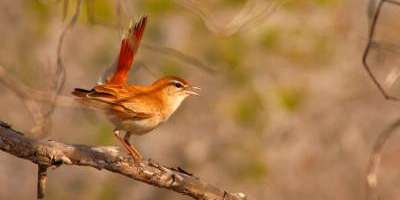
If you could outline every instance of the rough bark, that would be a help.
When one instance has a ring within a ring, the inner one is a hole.
[[[135,164],[130,157],[122,156],[117,147],[100,147],[84,145],[70,145],[55,141],[44,141],[27,138],[24,134],[14,130],[7,124],[0,121],[0,149],[3,151],[20,158],[32,161],[43,169],[48,167],[52,168],[65,165],[89,166],[100,170],[104,169],[108,171],[120,174],[125,176],[151,185],[170,190],[190,196],[195,199],[208,200],[241,200],[246,199],[245,195],[241,193],[230,193],[202,181],[193,175],[179,168],[170,168],[159,164],[153,161],[148,160]]]

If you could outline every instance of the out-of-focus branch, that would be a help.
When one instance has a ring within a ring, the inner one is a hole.
[[[73,27],[76,23],[79,17],[81,8],[82,0],[78,0],[76,4],[75,12],[70,21],[63,30],[58,40],[57,51],[57,66],[55,74],[55,78],[53,82],[53,89],[55,92],[54,96],[51,98],[56,102],[59,95],[64,86],[66,78],[65,66],[63,65],[62,51],[64,39],[67,34]],[[44,116],[49,117],[54,111],[55,107],[55,102]]]
[[[48,77],[55,77],[51,81],[51,83],[48,89],[41,91],[33,90],[14,78],[0,65],[0,82],[15,93],[20,98],[31,115],[34,123],[34,126],[31,131],[36,137],[42,137],[48,134],[51,124],[50,118],[55,109],[58,100],[61,99],[68,102],[69,105],[73,104],[70,98],[59,98],[61,92],[65,82],[66,77],[65,72],[65,68],[63,62],[62,54],[63,42],[66,35],[76,23],[79,16],[82,0],[78,0],[76,6],[75,12],[71,20],[62,31],[58,40],[57,49],[57,65],[55,74]]]
[[[370,155],[368,164],[367,169],[366,177],[367,195],[367,199],[378,199],[380,198],[377,198],[378,195],[374,192],[378,184],[378,176],[377,178],[378,168],[380,163],[382,150],[387,141],[395,132],[400,126],[400,119],[397,119],[397,120],[388,126],[384,131],[379,134],[373,147],[373,149]],[[373,197],[375,196],[377,197],[375,198]]]
[[[216,35],[224,37],[228,37],[236,33],[242,29],[248,27],[253,27],[254,22],[258,21],[259,19],[267,17],[270,15],[285,2],[270,1],[271,2],[252,0],[248,0],[241,10],[227,23],[222,24],[218,22],[208,9],[198,0],[174,0],[179,4],[186,8],[201,18],[204,23],[208,29]]]
[[[369,27],[368,40],[367,45],[364,51],[362,60],[364,69],[365,69],[368,74],[370,78],[379,90],[382,95],[383,95],[385,99],[389,100],[400,101],[400,99],[391,95],[386,92],[382,85],[375,76],[371,70],[371,68],[368,63],[367,59],[370,51],[373,46],[374,48],[374,37],[376,30],[377,23],[381,12],[382,7],[384,3],[389,3],[395,5],[400,6],[400,2],[392,0],[379,0],[378,4],[376,0],[370,0],[369,2],[368,11],[368,15],[370,23],[369,22]]]
[[[14,130],[7,124],[0,121],[0,149],[17,157],[31,161],[42,166],[55,167],[63,165],[89,166],[100,170],[103,169],[158,187],[163,188],[190,196],[195,199],[204,200],[243,200],[247,197],[241,193],[229,193],[216,187],[202,181],[198,178],[186,172],[180,168],[169,168],[150,160],[135,164],[131,158],[122,156],[117,148],[113,147],[100,147],[81,145],[69,145],[54,141],[42,141],[28,138],[21,133]],[[39,173],[44,171],[39,170]]]
[[[48,104],[55,103],[49,97],[49,92],[38,90],[33,89],[27,86],[22,82],[17,80],[0,65],[0,84],[1,84],[15,93],[24,103],[24,104],[30,112],[30,114],[35,114],[36,108],[38,103],[44,104]],[[56,101],[56,106],[71,107],[75,107],[75,105],[79,105],[75,101],[73,97],[67,96],[59,95],[57,102]],[[35,124],[37,122],[34,120]]]
[[[33,120],[34,124],[34,126],[31,131],[33,133],[41,132],[45,130],[44,124],[46,120],[45,119],[43,115],[42,109],[40,105],[33,97],[35,96],[37,97],[48,98],[48,96],[39,96],[41,95],[35,93],[28,87],[16,79],[8,73],[6,71],[1,65],[0,68],[0,83],[11,90],[12,91],[22,100],[24,105],[29,112]],[[49,103],[51,103],[50,99],[47,99]]]
[[[183,62],[188,64],[199,68],[209,73],[217,72],[215,71],[217,70],[213,68],[204,63],[196,58],[195,58],[175,49],[168,47],[163,47],[154,45],[150,45],[150,44],[145,43],[141,46],[144,48],[158,53],[163,54],[166,56],[169,56],[174,57]]]

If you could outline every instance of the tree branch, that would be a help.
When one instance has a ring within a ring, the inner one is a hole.
[[[378,171],[381,159],[381,157],[382,151],[386,143],[393,135],[400,126],[400,119],[398,119],[393,122],[384,130],[380,133],[379,134],[375,142],[371,154],[370,152],[369,161],[367,166],[366,179],[366,198],[367,200],[374,199],[380,199],[378,194],[376,194],[376,189],[378,185]]]
[[[169,168],[150,160],[135,164],[130,157],[121,156],[117,147],[99,147],[83,145],[71,145],[65,144],[55,141],[44,141],[32,139],[24,136],[24,134],[14,130],[7,124],[0,121],[0,149],[3,151],[20,158],[32,161],[40,166],[53,167],[57,167],[63,164],[67,165],[88,166],[101,170],[102,169],[112,172],[158,187],[163,188],[187,195],[195,199],[202,200],[243,200],[247,197],[242,193],[229,193],[216,187],[202,181],[198,178],[180,168]],[[39,169],[38,174],[45,174],[44,170]]]
[[[381,11],[382,7],[384,3],[392,4],[398,6],[400,6],[400,2],[392,0],[379,0],[378,4],[375,0],[370,0],[369,2],[368,11],[368,15],[370,22],[369,24],[368,41],[363,53],[362,60],[363,66],[367,73],[370,78],[376,86],[381,94],[383,95],[386,100],[400,101],[400,99],[387,93],[383,86],[382,85],[378,80],[372,71],[370,66],[368,63],[368,56],[372,47],[375,44],[374,39],[376,28]]]

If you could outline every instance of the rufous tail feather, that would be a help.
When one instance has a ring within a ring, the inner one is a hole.
[[[137,51],[144,32],[145,26],[146,26],[147,16],[142,16],[139,20],[135,25],[130,27],[127,36],[123,38],[121,42],[121,46],[119,56],[117,63],[117,67],[112,77],[106,83],[111,84],[121,85],[126,83],[128,78],[128,74],[131,67],[133,63],[135,55]]]

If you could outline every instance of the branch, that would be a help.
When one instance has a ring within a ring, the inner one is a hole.
[[[201,1],[195,0],[175,0],[176,3],[182,6],[195,14],[200,17],[205,25],[208,29],[210,31],[216,35],[222,37],[229,37],[235,34],[241,30],[246,28],[257,27],[254,23],[263,18],[268,17],[276,11],[279,7],[287,2],[287,0],[281,1],[270,1],[272,2],[253,0],[249,0],[245,3],[241,9],[229,22],[225,23],[220,23],[208,8]]]
[[[83,145],[71,145],[65,144],[55,141],[44,141],[27,138],[21,133],[13,129],[7,124],[0,121],[0,149],[3,151],[23,159],[29,160],[43,167],[37,171],[46,177],[44,168],[50,167],[57,167],[63,164],[67,165],[88,166],[101,170],[102,169],[112,172],[158,187],[174,191],[191,197],[200,200],[243,200],[247,197],[242,193],[229,193],[216,187],[202,181],[198,178],[180,168],[169,168],[150,160],[135,164],[131,158],[122,156],[117,147],[99,147]]]
[[[381,160],[381,156],[382,150],[387,141],[395,132],[400,126],[400,119],[398,119],[392,123],[383,131],[379,134],[376,140],[369,158],[366,175],[366,187],[367,200],[370,199],[379,199],[377,194],[373,194],[378,184],[378,179],[377,175],[379,166]],[[373,197],[375,196],[376,198]]]
[[[367,13],[370,21],[369,28],[368,37],[368,41],[366,46],[364,50],[362,60],[363,66],[367,73],[370,78],[376,86],[381,94],[383,95],[385,99],[390,100],[396,101],[400,101],[400,99],[387,93],[384,88],[375,76],[372,71],[370,66],[367,61],[369,53],[375,42],[374,43],[374,38],[378,21],[381,11],[383,4],[386,3],[398,6],[400,6],[400,2],[392,0],[377,0],[379,1],[377,4],[375,0],[370,0],[369,3],[368,9],[368,13]]]

